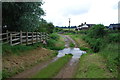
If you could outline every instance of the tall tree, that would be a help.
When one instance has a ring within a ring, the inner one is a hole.
[[[19,30],[26,31],[34,31],[38,28],[36,27],[39,27],[39,23],[41,18],[41,16],[45,14],[42,8],[41,7],[42,3],[43,4],[42,0],[41,2],[3,2],[2,5],[2,22],[3,30],[8,29],[6,30],[13,31],[21,31]],[[8,26],[6,27],[3,26]]]

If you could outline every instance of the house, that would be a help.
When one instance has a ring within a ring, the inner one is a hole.
[[[120,23],[116,24],[111,24],[109,25],[109,29],[114,30],[120,30]]]
[[[82,30],[86,30],[93,26],[94,25],[96,24],[86,24],[86,22],[83,24],[82,22],[81,25],[77,26],[75,30],[79,30],[77,31]]]

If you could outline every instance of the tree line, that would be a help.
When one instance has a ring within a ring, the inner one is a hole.
[[[6,30],[13,31],[32,31],[45,32],[52,33],[54,28],[54,27],[53,23],[49,22],[48,22],[42,18],[41,17],[41,16],[45,16],[45,12],[44,11],[41,7],[43,4],[43,2],[41,1],[39,2],[3,2],[2,5],[2,31],[5,32]]]

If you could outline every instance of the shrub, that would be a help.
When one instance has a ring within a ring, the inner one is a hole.
[[[54,32],[58,32],[63,31],[63,29],[58,27],[55,27],[54,30]]]
[[[59,35],[55,33],[51,33],[53,34],[50,34],[49,38],[50,36],[50,39],[54,40],[58,40],[59,39]]]
[[[119,34],[117,33],[110,33],[109,35],[108,33],[107,40],[109,43],[114,42],[120,42]]]
[[[90,28],[88,32],[88,36],[92,38],[99,38],[104,36],[105,34],[105,30],[104,29],[105,27],[103,25],[99,24],[100,25],[96,25]]]
[[[63,46],[64,44],[60,46],[56,46],[56,44],[60,44],[61,41],[60,41],[60,36],[58,34],[54,33],[50,35],[50,39],[47,41],[47,45],[43,46],[45,47],[52,50],[60,50],[64,48],[64,46]],[[60,42],[59,41],[60,41]]]

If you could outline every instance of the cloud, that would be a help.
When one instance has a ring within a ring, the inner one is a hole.
[[[62,16],[73,15],[78,15],[88,13],[90,8],[89,6],[85,7],[75,6],[67,8],[66,7],[63,11],[65,12],[61,13],[64,15]]]
[[[116,7],[118,3],[119,0],[44,0],[45,2],[44,6],[43,4],[43,9],[46,10],[46,16],[43,18],[49,21],[54,23],[54,25],[63,26],[67,26],[69,25],[68,20],[68,18],[71,18],[71,25],[78,25],[84,22],[97,24],[101,23],[107,25],[111,24],[112,23],[117,23],[118,21],[118,11]]]
[[[91,2],[87,1],[86,3],[86,0],[82,1],[84,0],[74,0],[74,4],[73,2],[69,2],[69,4],[64,6],[61,10],[61,11],[63,15],[63,16],[74,15],[78,15],[83,14],[88,12],[91,6]],[[73,0],[71,0],[71,1],[72,1]]]

